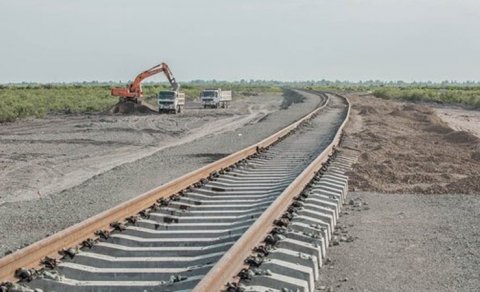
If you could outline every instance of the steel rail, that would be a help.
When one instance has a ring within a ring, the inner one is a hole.
[[[294,198],[299,195],[322,167],[340,141],[343,129],[347,122],[350,114],[351,105],[347,98],[337,94],[334,94],[344,99],[348,106],[347,112],[344,120],[337,131],[333,140],[326,148],[276,199],[255,222],[235,243],[210,270],[207,274],[197,285],[193,291],[197,292],[216,291],[224,290],[225,286],[228,282],[233,280],[241,269],[247,266],[244,261],[252,252],[253,248],[263,241],[265,237],[274,227],[273,223],[275,219],[279,219],[291,204]]]
[[[5,281],[13,282],[17,280],[14,273],[21,268],[38,268],[42,267],[41,261],[47,257],[55,259],[61,258],[59,252],[66,248],[77,247],[84,241],[90,238],[95,239],[99,237],[94,233],[99,230],[113,230],[110,224],[114,222],[123,222],[129,217],[137,214],[141,211],[147,209],[156,203],[159,199],[168,197],[181,191],[208,177],[214,173],[231,166],[240,161],[258,152],[260,149],[269,147],[286,136],[298,127],[302,123],[310,119],[323,109],[328,105],[328,96],[323,104],[313,110],[308,114],[284,128],[261,141],[210,164],[191,172],[118,205],[54,234],[4,257],[0,259],[0,282]]]

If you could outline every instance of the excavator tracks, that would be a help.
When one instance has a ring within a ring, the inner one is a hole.
[[[240,239],[269,208],[305,171],[336,140],[348,116],[349,108],[348,102],[342,96],[321,94],[326,106],[309,120],[299,125],[295,130],[267,149],[262,149],[255,154],[216,174],[207,181],[187,189],[145,212],[130,218],[127,224],[115,223],[113,232],[99,235],[99,240],[85,247],[67,252],[62,260],[42,270],[30,282],[22,284],[30,288],[47,291],[204,291],[199,284],[207,275],[211,276],[212,270],[225,255],[232,251]],[[241,285],[251,291],[300,287],[313,292],[312,281],[318,278],[318,270],[346,192],[347,182],[343,174],[344,168],[350,162],[349,157],[341,157],[320,176],[316,175],[310,189],[314,194],[302,203],[302,210],[290,219],[293,228],[281,237],[282,241],[274,253],[267,253],[265,260],[258,265],[259,269],[267,270],[281,278],[298,277],[290,284],[269,285],[275,277],[271,275],[251,275],[241,280]],[[298,268],[295,273],[288,274],[288,258],[298,258],[298,251],[307,254],[311,251],[309,256],[302,258],[305,268]],[[304,238],[306,230],[316,231],[316,243],[312,243],[312,237]],[[235,258],[242,264],[244,259]],[[308,243],[315,247],[307,247]]]

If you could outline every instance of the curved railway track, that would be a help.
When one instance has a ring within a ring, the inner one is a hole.
[[[348,101],[340,95],[317,93],[323,101],[322,105],[303,118],[261,142],[202,168],[14,253],[0,260],[0,279],[11,281],[21,278],[25,287],[47,291],[212,291],[224,289],[227,283],[232,291],[245,289],[249,291],[302,287],[307,291],[313,291],[312,282],[324,255],[347,185],[342,169],[348,162],[348,158],[340,157],[333,164],[338,166],[326,168],[326,163],[340,139],[342,129],[348,117],[350,108]],[[275,264],[293,258],[293,262],[304,261],[307,268],[297,278],[298,285],[285,283],[277,285],[271,284],[276,275],[283,279],[296,273],[285,274],[285,269],[275,268]],[[268,252],[258,246],[273,229],[270,237],[285,240],[275,253]],[[261,268],[263,263],[271,275],[248,276],[249,267]],[[298,201],[307,186],[314,195],[307,200]],[[316,235],[309,237],[304,245],[300,243],[307,232]],[[299,252],[310,255],[309,260],[294,255]],[[17,284],[4,284],[5,291],[12,287]],[[310,280],[300,280],[310,273]],[[260,252],[252,255],[252,249]]]

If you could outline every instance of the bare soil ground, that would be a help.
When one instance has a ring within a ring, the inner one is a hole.
[[[0,256],[77,223],[151,189],[263,139],[308,113],[321,102],[317,95],[305,94],[305,99],[295,95],[262,95],[236,101],[228,110],[189,109],[182,115],[96,116],[66,116],[52,117],[48,120],[28,120],[0,126],[3,155],[1,167],[17,170],[16,174],[5,175],[1,180],[7,179],[26,191],[32,191],[29,196],[22,196],[21,200],[9,195],[9,201],[0,205]],[[74,171],[80,167],[86,175],[83,180],[72,183],[73,187],[59,187],[57,192],[39,196],[35,194],[40,182],[47,186],[49,182],[76,179]],[[18,159],[15,152],[31,155],[24,161]],[[0,194],[3,198],[7,197],[6,185],[2,184]],[[18,141],[4,143],[8,132],[9,141]],[[31,170],[20,179],[16,177]],[[46,155],[35,155],[44,151]],[[12,191],[18,190],[10,187]]]
[[[350,173],[351,183],[351,189],[355,191],[373,191],[395,193],[413,193],[432,194],[447,193],[480,194],[480,138],[463,129],[474,129],[478,132],[479,124],[472,120],[467,126],[463,119],[456,119],[450,114],[452,120],[448,123],[441,119],[432,108],[422,105],[384,100],[368,96],[359,97],[352,95],[350,98],[353,104],[352,126],[347,131],[347,135],[355,141],[355,148],[361,151],[358,162]],[[462,125],[461,131],[455,131],[449,125]]]
[[[357,204],[362,202],[362,207],[344,206],[336,232],[341,235],[354,237],[353,242],[342,242],[330,248],[327,253],[328,261],[320,270],[321,277],[317,287],[319,291],[443,291],[477,291],[480,286],[480,196],[452,194],[431,195],[413,194],[394,194],[361,192],[349,193],[349,197]]]
[[[230,109],[201,109],[200,104],[190,103],[185,113],[177,115],[168,114],[160,115],[156,114],[120,116],[105,115],[75,116],[68,115],[52,116],[42,119],[31,119],[0,125],[0,142],[2,146],[0,150],[0,203],[36,199],[70,188],[119,165],[150,155],[164,148],[189,142],[206,135],[234,130],[246,124],[257,120],[278,109],[282,99],[281,95],[271,95],[234,101]]]
[[[369,96],[350,95],[353,111],[347,129],[346,142],[342,149],[357,157],[358,161],[349,174],[350,193],[337,226],[334,239],[337,243],[329,249],[325,266],[321,269],[321,277],[317,287],[318,291],[478,291],[480,285],[480,188],[479,138],[475,134],[478,130],[478,113],[458,108],[440,107],[432,108],[428,106],[379,99]],[[344,242],[341,237],[354,239]]]

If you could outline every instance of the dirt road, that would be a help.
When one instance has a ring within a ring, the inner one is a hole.
[[[67,115],[59,116],[51,116],[44,119],[23,120],[15,123],[0,125],[0,142],[2,146],[0,153],[0,182],[0,203],[37,199],[76,186],[89,179],[124,163],[131,162],[150,155],[165,148],[190,142],[204,136],[234,130],[261,118],[278,109],[282,99],[280,95],[273,94],[256,98],[249,98],[233,102],[230,109],[224,110],[200,109],[200,105],[190,103],[186,113],[178,115],[167,115],[109,116],[104,115],[76,116]]]

